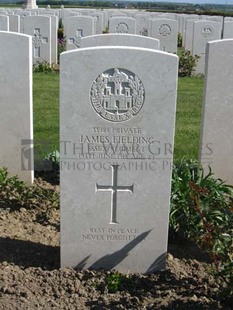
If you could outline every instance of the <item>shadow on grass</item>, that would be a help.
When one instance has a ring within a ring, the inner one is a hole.
[[[39,267],[43,269],[50,270],[56,269],[60,268],[60,247],[55,247],[38,243],[8,238],[0,238],[0,262],[6,262],[15,264],[24,268],[31,267]]]

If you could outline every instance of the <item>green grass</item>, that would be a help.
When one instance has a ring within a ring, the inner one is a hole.
[[[50,73],[34,73],[33,78],[33,104],[34,132],[35,148],[37,153],[39,157],[44,157],[48,153],[54,150],[59,150],[59,74],[54,72]]]
[[[198,157],[199,141],[200,137],[201,121],[202,99],[203,95],[203,78],[189,77],[179,78],[178,87],[177,103],[176,122],[175,136],[174,155],[174,159],[175,161],[179,160],[183,157],[197,159]]]
[[[188,77],[186,78],[179,78],[177,104],[176,122],[175,143],[174,157],[175,161],[179,160],[183,157],[198,159],[198,153],[201,122],[201,112],[203,88],[203,78]],[[44,157],[48,153],[54,150],[59,150],[59,73],[34,73],[34,137],[36,146],[39,151],[40,157]],[[37,147],[39,143],[41,146]]]

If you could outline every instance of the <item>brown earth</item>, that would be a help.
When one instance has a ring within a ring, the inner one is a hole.
[[[113,272],[101,271],[83,271],[71,269],[59,269],[59,209],[46,209],[42,203],[40,207],[32,209],[26,208],[15,209],[6,205],[0,205],[0,310],[43,309],[47,310],[52,309],[145,309],[209,309],[213,310],[220,309],[233,310],[231,302],[224,294],[224,288],[219,280],[210,275],[210,263],[205,255],[191,242],[170,241],[169,246],[169,253],[167,257],[167,270],[149,275],[134,274],[126,276],[117,276],[118,282],[117,287],[110,287]],[[57,191],[59,186],[53,186],[48,183],[36,180],[40,185]]]

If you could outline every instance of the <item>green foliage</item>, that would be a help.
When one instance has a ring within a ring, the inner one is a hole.
[[[201,249],[208,253],[212,259],[216,274],[221,277],[228,286],[232,288],[233,280],[233,243],[232,239],[233,231],[233,194],[232,187],[225,184],[219,179],[214,179],[211,170],[206,176],[203,170],[196,161],[188,160],[182,160],[180,165],[175,166],[173,170],[171,203],[170,218],[170,225],[171,229],[176,236],[183,238],[188,238],[194,241],[199,245]]]
[[[177,47],[181,48],[182,47],[182,43],[183,39],[181,34],[179,31],[178,36],[177,43]]]
[[[58,39],[58,64],[60,61],[60,54],[66,50],[66,41],[65,37],[62,37]]]
[[[52,72],[54,71],[54,67],[49,64],[48,62],[44,61],[40,62],[37,62],[37,63],[33,65],[33,72]]]
[[[107,276],[107,288],[109,293],[114,293],[120,290],[121,289],[122,279],[122,275],[118,273],[114,273],[116,274],[111,274]]]
[[[102,33],[105,34],[109,33],[109,28],[106,26],[104,30],[103,29]]]
[[[178,72],[180,77],[191,76],[193,73],[197,64],[197,62],[200,57],[196,55],[194,56],[192,56],[190,51],[185,49],[181,48],[178,54],[179,56],[179,70]]]
[[[123,290],[127,288],[127,286],[131,285],[131,279],[129,275],[124,275],[120,273],[116,272],[109,274],[106,279],[106,286],[109,293],[115,293],[119,291]]]
[[[60,159],[60,154],[58,150],[54,150],[56,151],[53,151],[46,155],[45,159],[44,160],[52,164],[51,165],[53,171],[57,171],[57,172],[59,171]]]
[[[36,207],[40,207],[42,204],[48,208],[55,207],[57,208],[59,205],[59,197],[58,193],[52,190],[43,188],[39,186],[29,186],[23,181],[19,180],[17,176],[9,177],[8,173],[6,168],[0,168],[0,202],[2,206],[12,207],[10,208],[18,209],[22,207],[30,209]]]

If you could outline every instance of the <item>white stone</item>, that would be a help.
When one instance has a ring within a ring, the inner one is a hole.
[[[145,13],[137,14],[135,15],[136,23],[136,34],[141,35],[147,36],[148,35],[149,19],[149,15]]]
[[[66,19],[64,25],[64,32],[66,39],[66,50],[70,50],[79,48],[80,46],[81,37],[93,35],[95,34],[95,21],[93,17],[87,16],[79,16],[77,17],[71,17]]]
[[[121,33],[136,34],[136,20],[133,18],[121,16],[117,17],[111,17],[109,20],[109,33]]]
[[[232,90],[233,80],[233,40],[220,40],[207,43],[206,60],[205,85],[202,118],[202,128],[200,154],[200,160],[205,169],[206,173],[208,172],[208,164],[211,168],[215,178],[219,178],[229,184],[233,185],[233,140],[231,136],[233,125],[233,110],[232,106],[233,100],[233,94]]]
[[[7,167],[10,175],[17,175],[23,180],[30,184],[33,182],[33,150],[31,146],[33,137],[32,114],[32,64],[31,41],[31,37],[11,32],[0,32],[0,79],[1,83],[0,92],[0,129],[1,133],[0,138],[0,167]]]
[[[9,31],[14,32],[20,32],[20,16],[18,15],[8,15],[9,19]]]
[[[156,39],[143,36],[127,34],[120,34],[114,33],[116,34],[106,34],[98,35],[83,37],[81,40],[81,48],[99,46],[130,46],[146,48],[153,49],[159,49],[159,40]]]
[[[189,41],[192,41],[193,32],[193,28],[191,32],[190,33],[190,28],[186,28],[190,25],[189,24],[190,21],[199,20],[198,15],[193,15],[195,14],[188,16],[184,17],[184,24],[183,33],[181,33],[183,41],[182,39],[182,46],[185,47],[186,43],[186,36]]]
[[[104,29],[104,14],[101,12],[96,12],[92,13],[92,16],[96,18],[96,29],[95,33],[98,34],[102,34],[102,33]]]
[[[23,21],[23,29],[24,33],[32,36],[33,61],[33,63],[41,62],[45,61],[49,64],[51,64],[51,18],[47,16],[26,16]]]
[[[45,14],[47,15],[45,16],[49,16],[51,20],[51,63],[56,64],[57,64],[57,40],[58,22],[58,17],[54,15]]]
[[[224,28],[223,35],[223,39],[226,39],[233,38],[233,20],[231,21],[224,22]]]
[[[224,22],[231,21],[233,21],[233,17],[225,17],[224,20]]]
[[[158,39],[160,42],[160,50],[169,52],[174,53],[178,52],[177,51],[177,47],[178,27],[178,22],[174,20],[155,18],[157,19],[151,19],[150,22],[149,31],[148,35],[151,37]]]
[[[195,69],[195,73],[198,74],[204,74],[205,62],[205,55],[206,43],[213,40],[217,40],[221,38],[221,27],[222,29],[221,23],[213,21],[202,20],[200,21],[194,21],[193,35],[192,54],[193,55],[198,55],[200,58],[197,63],[197,65]]]
[[[185,49],[190,51],[192,53],[193,36],[194,23],[195,19],[193,20],[186,20],[185,27],[185,35],[183,45]]]
[[[0,15],[0,31],[9,31],[9,17],[5,15]]]
[[[171,177],[172,149],[174,138],[174,129],[177,83],[178,56],[150,49],[116,46],[118,47],[96,47],[79,49],[61,54],[60,115],[61,153],[61,261],[62,267],[69,266],[80,268],[94,268],[116,269],[124,273],[133,272],[148,273],[165,267],[165,259],[167,246]]]
[[[36,0],[25,0],[25,3],[23,7],[27,9],[37,9],[38,7],[36,3]]]

